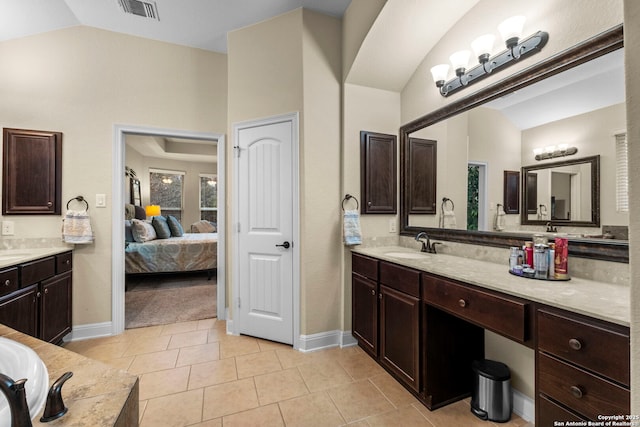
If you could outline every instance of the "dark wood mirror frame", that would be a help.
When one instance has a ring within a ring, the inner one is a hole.
[[[530,238],[532,233],[510,233],[417,227],[409,225],[409,208],[406,196],[407,190],[409,135],[414,132],[522,88],[616,50],[623,48],[623,26],[619,25],[562,52],[533,65],[508,77],[404,125],[399,129],[400,149],[400,234],[406,236],[414,236],[419,232],[424,231],[428,233],[430,238],[472,244],[500,247],[518,246],[526,239]],[[628,242],[600,240],[570,239],[570,255],[594,259],[628,263]]]
[[[589,156],[591,157],[580,158],[556,162],[522,167],[522,175],[526,176],[535,171],[539,171],[552,168],[583,164],[589,164],[591,176],[591,213],[589,221],[581,221],[556,219],[538,220],[532,220],[528,218],[529,213],[528,209],[522,209],[521,220],[521,224],[532,225],[544,225],[551,221],[558,226],[563,226],[600,227],[600,156]],[[527,180],[522,187],[523,201],[528,201],[528,197],[530,190]]]

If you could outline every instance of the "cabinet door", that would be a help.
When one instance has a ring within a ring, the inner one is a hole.
[[[38,285],[33,285],[28,287],[0,299],[0,323],[31,336],[37,337],[37,328],[38,324],[37,320],[38,306]]]
[[[378,298],[377,283],[353,273],[352,278],[352,332],[362,348],[374,357],[377,357],[378,343],[378,317],[377,304]]]
[[[71,309],[72,305],[72,285],[71,273],[69,272],[44,280],[41,284],[41,300],[40,337],[44,341],[56,343],[61,340],[67,333],[71,331],[72,321]]]
[[[405,176],[407,177],[405,185],[406,204],[409,214],[436,214],[436,188],[437,166],[437,142],[434,140],[429,140],[417,138],[410,138],[405,150],[405,157],[407,161],[405,164]]]
[[[16,214],[50,214],[59,215],[61,211],[61,173],[62,133],[56,132],[13,129],[4,128],[3,133],[3,191],[2,195],[3,203],[3,215]]]
[[[395,214],[397,210],[397,199],[396,136],[363,131],[361,131],[361,194],[363,199],[362,214],[373,213]]]
[[[419,391],[419,341],[420,307],[419,299],[387,287],[381,284],[380,289],[380,362],[386,367],[397,375],[404,383],[415,391]]]

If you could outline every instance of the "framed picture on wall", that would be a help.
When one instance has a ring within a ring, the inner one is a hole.
[[[140,182],[139,180],[134,178],[130,178],[130,196],[131,198],[130,203],[137,206],[141,206],[141,195]]]

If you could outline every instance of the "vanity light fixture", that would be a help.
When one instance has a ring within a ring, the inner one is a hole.
[[[506,68],[523,58],[538,52],[545,46],[548,40],[548,32],[539,31],[520,41],[521,34],[525,20],[525,16],[514,16],[502,22],[497,28],[506,44],[506,49],[492,57],[491,55],[495,38],[492,34],[483,35],[474,40],[471,45],[480,63],[467,71],[468,60],[470,55],[469,51],[459,51],[449,57],[456,75],[452,80],[446,81],[449,69],[449,64],[440,64],[431,68],[432,77],[442,96],[446,97],[486,77],[493,72]]]
[[[572,155],[576,154],[578,150],[576,147],[569,147],[568,144],[560,144],[557,146],[553,145],[547,146],[543,148],[537,148],[533,149],[533,152],[537,161]]]

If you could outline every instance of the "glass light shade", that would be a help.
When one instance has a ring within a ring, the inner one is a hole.
[[[494,40],[495,42],[495,36],[492,34],[487,34],[479,37],[474,40],[471,44],[471,46],[477,58],[488,53],[489,57],[493,50]]]
[[[526,17],[520,15],[511,17],[502,22],[498,27],[498,31],[500,32],[502,39],[506,42],[511,39],[521,37]]]
[[[534,155],[538,155],[542,154],[544,150],[541,148],[534,148],[533,151]]]
[[[431,68],[431,72],[434,82],[443,81],[447,80],[448,73],[449,69],[449,65],[447,64],[440,64]]]
[[[466,69],[468,64],[470,55],[470,51],[466,50],[462,50],[464,51],[459,51],[454,53],[450,56],[450,60],[454,69],[456,70],[461,69]]]
[[[161,213],[161,209],[159,205],[149,205],[145,207],[146,216],[148,217],[159,216]]]

